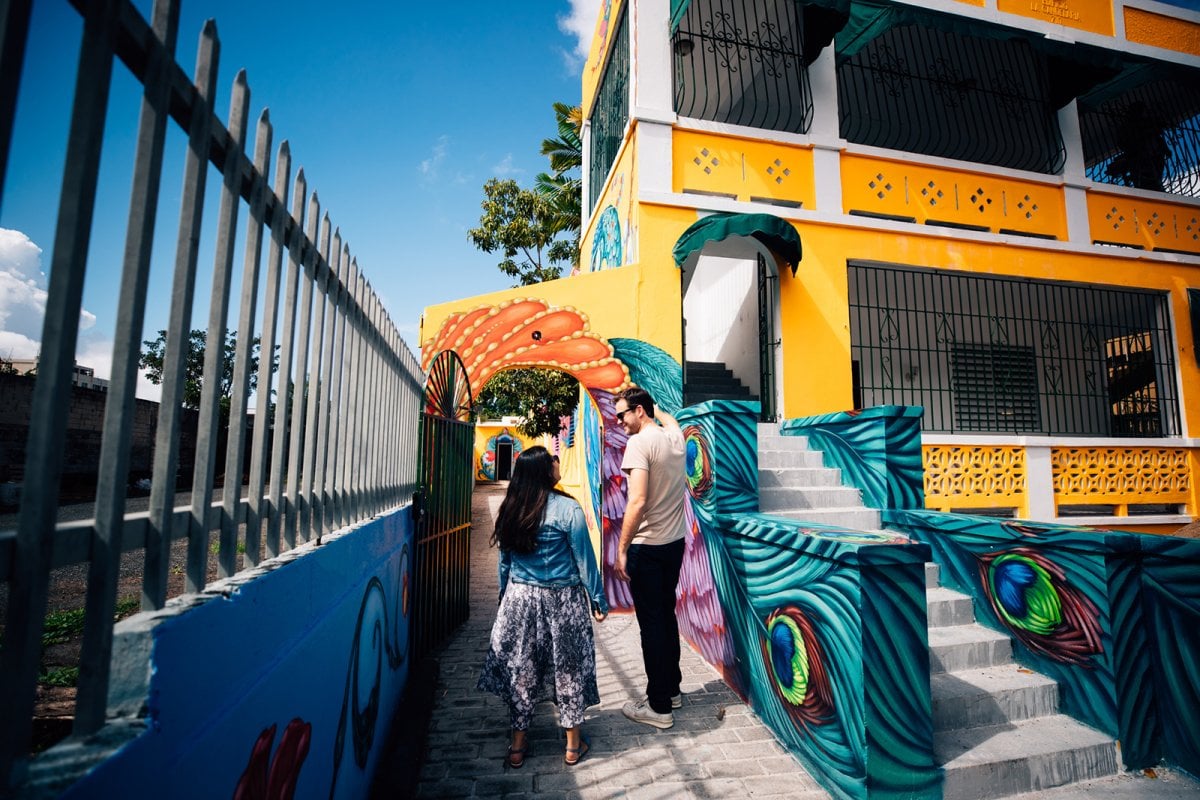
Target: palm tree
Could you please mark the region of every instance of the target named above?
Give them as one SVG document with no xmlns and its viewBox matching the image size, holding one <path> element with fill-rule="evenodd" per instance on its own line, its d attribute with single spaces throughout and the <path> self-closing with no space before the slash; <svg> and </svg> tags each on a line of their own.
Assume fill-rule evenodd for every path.
<svg viewBox="0 0 1200 800">
<path fill-rule="evenodd" d="M 551 207 L 553 215 L 551 226 L 555 232 L 572 233 L 573 265 L 578 267 L 580 244 L 582 179 L 580 173 L 582 162 L 582 143 L 581 139 L 582 117 L 581 107 L 555 101 L 553 105 L 558 129 L 558 137 L 543 140 L 541 153 L 549 158 L 553 174 L 541 173 L 536 176 L 536 190 L 545 197 Z"/>
</svg>

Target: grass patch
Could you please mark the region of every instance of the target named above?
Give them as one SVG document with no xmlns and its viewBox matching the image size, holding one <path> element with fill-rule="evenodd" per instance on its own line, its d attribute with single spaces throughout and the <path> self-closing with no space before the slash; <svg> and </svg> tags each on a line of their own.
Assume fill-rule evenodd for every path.
<svg viewBox="0 0 1200 800">
<path fill-rule="evenodd" d="M 43 647 L 64 643 L 81 635 L 84 627 L 85 609 L 72 609 L 63 611 L 50 612 L 46 616 L 43 628 L 42 643 Z M 137 611 L 141 603 L 135 596 L 117 600 L 114 613 L 114 622 Z"/>
<path fill-rule="evenodd" d="M 63 687 L 72 687 L 77 685 L 79 676 L 79 669 L 76 665 L 72 667 L 59 667 L 51 669 L 47 671 L 39 677 L 39 683 L 43 685 Z"/>
</svg>

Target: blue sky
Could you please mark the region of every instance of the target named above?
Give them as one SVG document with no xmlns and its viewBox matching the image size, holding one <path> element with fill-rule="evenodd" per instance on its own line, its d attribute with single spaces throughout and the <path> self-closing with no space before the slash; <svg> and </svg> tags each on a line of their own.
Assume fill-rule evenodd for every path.
<svg viewBox="0 0 1200 800">
<path fill-rule="evenodd" d="M 273 153 L 286 137 L 296 166 L 304 166 L 306 177 L 410 346 L 416 351 L 418 318 L 424 306 L 501 289 L 512 283 L 494 267 L 500 257 L 478 252 L 466 239 L 466 230 L 478 223 L 482 184 L 491 176 L 510 177 L 527 186 L 549 164 L 538 151 L 542 139 L 556 134 L 553 101 L 579 102 L 582 43 L 589 41 L 598 0 L 531 0 L 519 3 L 415 3 L 296 0 L 252 3 L 213 0 L 183 4 L 177 60 L 190 75 L 204 18 L 215 17 L 221 46 L 216 109 L 227 120 L 230 90 L 237 69 L 245 67 L 251 91 L 251 128 L 264 106 L 274 127 Z M 82 22 L 66 0 L 37 0 L 34 11 L 0 220 L 0 317 L 0 357 L 23 357 L 40 339 L 40 310 L 49 268 Z M 76 360 L 108 374 L 141 87 L 119 61 L 115 68 Z M 179 209 L 185 135 L 170 125 L 152 264 L 149 308 L 143 338 L 150 338 L 166 324 Z M 210 168 L 193 327 L 204 327 L 211 277 L 219 176 Z M 240 213 L 235 272 L 240 272 L 246 207 Z M 148 18 L 150 0 L 135 0 Z M 237 319 L 236 286 L 229 319 Z"/>
</svg>

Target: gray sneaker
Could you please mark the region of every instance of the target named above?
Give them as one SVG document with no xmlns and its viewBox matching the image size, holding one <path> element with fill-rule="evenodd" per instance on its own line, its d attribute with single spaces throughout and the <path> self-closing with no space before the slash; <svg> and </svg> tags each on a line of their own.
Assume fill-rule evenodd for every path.
<svg viewBox="0 0 1200 800">
<path fill-rule="evenodd" d="M 682 707 L 683 703 L 681 694 L 677 694 L 671 697 L 671 705 L 672 709 L 678 709 Z M 640 702 L 644 703 L 648 701 L 648 695 L 643 695 Z"/>
<path fill-rule="evenodd" d="M 629 701 L 624 704 L 622 712 L 630 720 L 663 729 L 671 728 L 674 723 L 673 714 L 669 712 L 660 714 L 654 711 L 645 699 L 639 702 Z"/>
</svg>

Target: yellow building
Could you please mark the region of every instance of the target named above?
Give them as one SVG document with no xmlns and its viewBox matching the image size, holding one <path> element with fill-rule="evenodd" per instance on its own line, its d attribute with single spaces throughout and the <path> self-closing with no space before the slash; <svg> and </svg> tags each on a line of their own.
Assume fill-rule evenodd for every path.
<svg viewBox="0 0 1200 800">
<path fill-rule="evenodd" d="M 577 351 L 541 354 L 541 343 L 463 359 L 477 392 L 483 365 L 551 364 L 613 391 L 629 381 L 628 363 L 612 347 L 583 348 L 581 340 L 648 342 L 682 367 L 682 405 L 739 392 L 761 399 L 764 419 L 792 418 L 878 405 L 922 406 L 927 506 L 942 509 L 992 509 L 1024 518 L 1170 532 L 1195 515 L 1200 392 L 1191 289 L 1200 276 L 1200 14 L 1154 0 L 926 0 L 605 0 L 583 76 L 584 216 L 582 275 L 427 310 L 422 334 L 426 360 L 453 345 L 449 321 L 480 307 L 498 319 L 536 298 L 518 324 L 569 312 Z M 716 363 L 737 380 L 724 387 L 712 383 Z"/>
<path fill-rule="evenodd" d="M 922 405 L 927 503 L 932 508 L 1002 508 L 1033 519 L 1177 526 L 1195 514 L 1196 429 L 1200 424 L 1200 394 L 1188 288 L 1200 284 L 1200 14 L 1156 2 L 1087 0 L 935 0 L 918 4 L 877 0 L 634 0 L 606 3 L 584 74 L 585 166 L 584 269 L 676 270 L 672 252 L 688 227 L 707 214 L 768 214 L 797 231 L 804 253 L 795 270 L 781 268 L 770 235 L 731 237 L 685 254 L 676 295 L 663 296 L 663 307 L 681 306 L 678 350 L 687 362 L 720 362 L 763 400 L 764 412 L 790 418 L 881 404 Z"/>
</svg>

